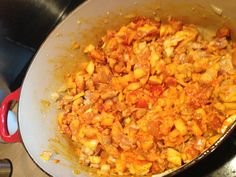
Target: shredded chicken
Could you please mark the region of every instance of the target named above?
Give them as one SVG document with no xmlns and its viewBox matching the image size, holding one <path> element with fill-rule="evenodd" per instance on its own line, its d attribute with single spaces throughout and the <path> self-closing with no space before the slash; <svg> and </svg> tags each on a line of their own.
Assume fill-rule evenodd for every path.
<svg viewBox="0 0 236 177">
<path fill-rule="evenodd" d="M 53 94 L 54 99 L 58 101 L 60 112 L 58 116 L 58 122 L 61 133 L 66 135 L 76 147 L 76 154 L 81 164 L 97 169 L 99 174 L 138 175 L 158 174 L 170 169 L 179 167 L 191 161 L 212 145 L 228 127 L 235 121 L 236 107 L 236 90 L 235 45 L 230 39 L 230 30 L 225 27 L 219 30 L 211 41 L 204 40 L 196 26 L 171 19 L 166 23 L 162 23 L 153 19 L 141 17 L 137 17 L 117 31 L 108 30 L 106 35 L 102 37 L 101 43 L 97 46 L 91 44 L 86 47 L 84 51 L 90 59 L 85 68 L 74 74 L 67 75 L 66 89 L 59 94 Z"/>
</svg>

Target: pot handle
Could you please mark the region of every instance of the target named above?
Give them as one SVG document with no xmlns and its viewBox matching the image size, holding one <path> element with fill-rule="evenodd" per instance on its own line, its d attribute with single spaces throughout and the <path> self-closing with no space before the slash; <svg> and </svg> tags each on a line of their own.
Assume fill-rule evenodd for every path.
<svg viewBox="0 0 236 177">
<path fill-rule="evenodd" d="M 18 88 L 18 89 L 8 95 L 2 102 L 0 109 L 0 135 L 3 141 L 9 143 L 17 142 L 21 142 L 21 139 L 19 130 L 17 130 L 14 134 L 10 135 L 7 127 L 7 121 L 8 111 L 10 110 L 10 106 L 12 101 L 19 101 L 19 99 L 21 88 Z"/>
</svg>

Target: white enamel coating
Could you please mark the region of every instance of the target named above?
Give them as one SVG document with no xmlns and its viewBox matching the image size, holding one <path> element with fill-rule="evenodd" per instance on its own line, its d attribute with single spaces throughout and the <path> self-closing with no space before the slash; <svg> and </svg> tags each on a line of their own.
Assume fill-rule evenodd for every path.
<svg viewBox="0 0 236 177">
<path fill-rule="evenodd" d="M 78 19 L 84 19 L 102 16 L 106 15 L 109 12 L 118 12 L 120 8 L 124 12 L 131 8 L 138 8 L 139 15 L 148 14 L 152 14 L 153 9 L 158 9 L 161 15 L 163 16 L 168 14 L 182 18 L 189 22 L 196 23 L 205 27 L 215 27 L 221 25 L 220 21 L 222 21 L 220 17 L 214 13 L 210 6 L 211 3 L 223 9 L 223 14 L 233 19 L 236 19 L 236 4 L 234 0 L 229 0 L 225 1 L 219 0 L 188 0 L 190 1 L 180 0 L 176 1 L 172 0 L 163 0 L 155 1 L 156 3 L 152 0 L 89 0 L 80 6 L 54 30 L 41 47 L 34 59 L 25 78 L 22 88 L 19 106 L 19 125 L 23 141 L 26 148 L 33 160 L 45 171 L 49 174 L 56 177 L 73 177 L 72 169 L 64 165 L 69 163 L 60 156 L 56 157 L 62 160 L 63 163 L 55 164 L 51 162 L 45 162 L 39 158 L 39 154 L 43 151 L 48 149 L 48 139 L 55 137 L 56 117 L 55 109 L 49 109 L 51 110 L 43 114 L 40 110 L 40 100 L 49 98 L 49 92 L 45 89 L 59 84 L 53 79 L 54 65 L 47 60 L 63 55 L 63 49 L 57 46 L 71 46 L 70 32 L 78 33 Z M 86 30 L 90 25 L 82 23 L 80 28 Z M 236 23 L 232 23 L 230 26 L 234 29 L 236 29 Z M 148 4 L 152 1 L 152 5 L 146 5 L 140 6 L 140 4 Z M 98 28 L 105 28 L 105 23 L 104 26 L 98 26 Z M 79 174 L 80 177 L 85 176 L 84 174 Z M 188 5 L 180 6 L 184 3 Z M 200 12 L 195 12 L 196 8 Z M 115 22 L 118 19 L 114 19 Z"/>
</svg>

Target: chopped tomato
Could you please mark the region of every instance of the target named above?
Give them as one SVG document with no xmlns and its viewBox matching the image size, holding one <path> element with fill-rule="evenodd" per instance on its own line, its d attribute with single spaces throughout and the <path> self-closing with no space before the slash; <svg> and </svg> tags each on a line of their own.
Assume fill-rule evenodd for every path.
<svg viewBox="0 0 236 177">
<path fill-rule="evenodd" d="M 165 79 L 165 83 L 168 85 L 166 86 L 176 86 L 177 82 L 175 78 L 173 77 L 168 77 Z"/>
<path fill-rule="evenodd" d="M 149 87 L 150 85 L 150 90 L 152 94 L 154 97 L 158 97 L 162 94 L 164 90 L 164 86 L 163 85 L 155 84 L 150 84 Z"/>
<path fill-rule="evenodd" d="M 142 99 L 140 100 L 138 100 L 136 104 L 136 107 L 139 108 L 147 108 L 148 106 L 148 104 L 146 100 Z"/>
</svg>

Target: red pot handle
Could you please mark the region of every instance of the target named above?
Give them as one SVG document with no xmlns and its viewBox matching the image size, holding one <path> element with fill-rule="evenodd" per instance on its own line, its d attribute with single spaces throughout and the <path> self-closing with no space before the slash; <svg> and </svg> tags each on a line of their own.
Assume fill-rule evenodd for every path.
<svg viewBox="0 0 236 177">
<path fill-rule="evenodd" d="M 8 95 L 3 101 L 0 108 L 0 133 L 1 139 L 5 142 L 11 143 L 16 142 L 21 142 L 21 139 L 19 130 L 18 130 L 12 135 L 9 134 L 7 126 L 7 120 L 8 112 L 10 109 L 11 103 L 14 99 L 14 101 L 19 101 L 19 99 L 21 88 L 18 88 L 18 89 Z"/>
</svg>

